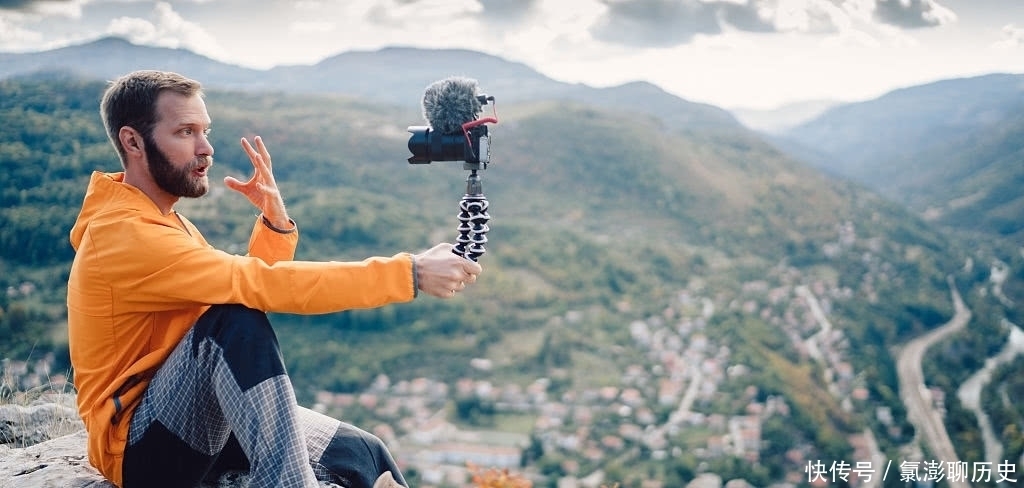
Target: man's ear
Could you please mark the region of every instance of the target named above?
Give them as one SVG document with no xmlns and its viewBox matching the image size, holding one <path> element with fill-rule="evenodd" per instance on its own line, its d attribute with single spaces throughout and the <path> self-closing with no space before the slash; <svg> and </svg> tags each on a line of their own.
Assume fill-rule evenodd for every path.
<svg viewBox="0 0 1024 488">
<path fill-rule="evenodd" d="M 145 147 L 140 133 L 133 128 L 128 126 L 122 126 L 118 132 L 118 136 L 122 146 L 127 154 L 143 154 Z"/>
</svg>

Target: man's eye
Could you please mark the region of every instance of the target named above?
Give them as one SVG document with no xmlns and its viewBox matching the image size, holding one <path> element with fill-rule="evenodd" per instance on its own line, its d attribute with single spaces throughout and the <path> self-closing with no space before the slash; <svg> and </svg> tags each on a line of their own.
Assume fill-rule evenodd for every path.
<svg viewBox="0 0 1024 488">
<path fill-rule="evenodd" d="M 209 136 L 211 134 L 212 130 L 213 129 L 208 128 L 204 130 L 203 133 L 205 136 Z"/>
<path fill-rule="evenodd" d="M 191 128 L 184 128 L 186 129 L 182 129 L 182 133 L 185 135 L 192 135 L 193 131 Z"/>
</svg>

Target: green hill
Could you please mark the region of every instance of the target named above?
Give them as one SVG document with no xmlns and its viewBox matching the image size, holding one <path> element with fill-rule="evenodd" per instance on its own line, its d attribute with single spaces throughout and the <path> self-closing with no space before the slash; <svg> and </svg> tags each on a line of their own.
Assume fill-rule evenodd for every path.
<svg viewBox="0 0 1024 488">
<path fill-rule="evenodd" d="M 492 220 L 481 283 L 455 301 L 424 300 L 383 309 L 304 317 L 280 315 L 274 318 L 302 402 L 312 402 L 316 391 L 357 392 L 367 387 L 379 373 L 397 380 L 427 376 L 452 385 L 469 376 L 520 386 L 547 377 L 552 398 L 570 397 L 608 385 L 630 385 L 651 401 L 652 417 L 664 422 L 673 408 L 656 402 L 658 381 L 629 383 L 627 371 L 662 369 L 638 323 L 669 343 L 706 344 L 698 353 L 716 387 L 691 407 L 703 416 L 738 415 L 776 398 L 787 404 L 788 419 L 768 418 L 762 435 L 770 439 L 753 464 L 725 456 L 699 460 L 684 455 L 667 464 L 651 461 L 643 447 L 633 452 L 638 466 L 628 469 L 616 461 L 600 465 L 630 480 L 632 471 L 654 470 L 666 480 L 688 480 L 701 462 L 759 485 L 801 470 L 785 453 L 798 449 L 810 458 L 851 459 L 850 435 L 873 427 L 884 451 L 893 453 L 914 434 L 902 416 L 890 347 L 943 323 L 952 313 L 946 277 L 953 274 L 965 291 L 985 286 L 986 274 L 963 266 L 968 257 L 992 258 L 965 248 L 904 209 L 852 184 L 834 180 L 785 156 L 752 133 L 742 130 L 672 128 L 653 116 L 582 104 L 539 101 L 504 105 L 493 135 L 492 165 L 482 173 Z M 302 230 L 297 259 L 349 259 L 419 249 L 453 237 L 465 173 L 459 163 L 406 164 L 406 126 L 420 123 L 416 110 L 343 97 L 211 90 L 208 95 L 216 157 L 212 178 L 249 175 L 250 167 L 237 138 L 259 134 L 267 141 L 290 213 Z M 96 112 L 103 83 L 53 75 L 0 82 L 0 188 L 0 285 L 11 291 L 0 299 L 0 357 L 19 360 L 51 351 L 66 360 L 62 305 L 71 250 L 66 240 L 91 170 L 120 170 Z M 243 253 L 253 214 L 248 202 L 224 188 L 179 206 L 217 247 Z M 803 343 L 818 329 L 800 288 L 819 296 L 839 334 L 826 364 L 808 355 Z M 983 349 L 1006 335 L 997 325 L 1007 311 L 994 307 L 976 315 Z M 697 427 L 671 438 L 680 446 L 704 446 L 713 432 Z M 537 470 L 555 469 L 564 454 L 544 449 Z M 617 434 L 622 419 L 598 417 L 594 430 Z M 874 416 L 876 406 L 893 410 L 896 424 L 882 426 Z M 483 372 L 469 366 L 474 358 L 490 359 L 494 368 Z M 868 392 L 853 409 L 844 407 L 858 387 Z M 853 375 L 835 383 L 826 379 L 848 366 Z M 1022 258 L 1007 257 L 1016 270 Z"/>
</svg>

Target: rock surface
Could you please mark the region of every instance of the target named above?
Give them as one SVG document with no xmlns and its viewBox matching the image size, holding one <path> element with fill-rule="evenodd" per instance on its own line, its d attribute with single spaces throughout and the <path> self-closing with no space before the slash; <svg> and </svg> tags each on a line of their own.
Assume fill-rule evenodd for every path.
<svg viewBox="0 0 1024 488">
<path fill-rule="evenodd" d="M 114 484 L 108 481 L 94 468 L 89 464 L 86 453 L 87 436 L 84 429 L 79 431 L 24 448 L 11 448 L 0 444 L 0 488 L 117 488 Z M 244 488 L 248 486 L 248 474 L 243 472 L 226 472 L 215 481 L 201 484 L 198 488 Z M 374 484 L 375 488 L 404 488 L 392 479 L 391 473 L 386 473 Z M 341 488 L 331 483 L 321 482 L 320 486 L 326 488 Z"/>
<path fill-rule="evenodd" d="M 117 488 L 91 466 L 87 457 L 87 436 L 74 404 L 74 398 L 64 395 L 25 405 L 0 405 L 0 488 Z M 241 488 L 249 485 L 246 473 L 230 472 L 221 476 L 216 482 L 204 484 L 199 488 Z"/>
<path fill-rule="evenodd" d="M 116 488 L 113 484 L 107 481 L 89 464 L 86 454 L 86 435 L 84 429 L 76 432 L 24 448 L 12 448 L 0 445 L 0 488 L 28 487 L 51 488 Z"/>
<path fill-rule="evenodd" d="M 24 448 L 16 448 L 0 445 L 0 488 L 117 488 L 114 484 L 108 481 L 94 468 L 88 462 L 86 451 L 87 436 L 85 429 Z M 201 484 L 199 488 L 244 488 L 248 486 L 248 474 L 241 472 L 229 472 L 220 476 L 216 481 Z M 322 483 L 321 486 L 336 486 Z"/>
<path fill-rule="evenodd" d="M 108 481 L 89 463 L 87 455 L 87 435 L 74 407 L 73 398 L 69 406 L 65 399 L 52 403 L 38 403 L 26 406 L 9 404 L 0 406 L 0 488 L 117 488 L 114 484 Z M 202 484 L 197 488 L 245 488 L 250 484 L 247 472 L 230 471 L 221 475 L 217 480 Z M 404 488 L 392 479 L 390 473 L 386 473 L 375 483 L 375 488 Z M 334 484 L 322 481 L 319 486 L 339 488 Z"/>
</svg>

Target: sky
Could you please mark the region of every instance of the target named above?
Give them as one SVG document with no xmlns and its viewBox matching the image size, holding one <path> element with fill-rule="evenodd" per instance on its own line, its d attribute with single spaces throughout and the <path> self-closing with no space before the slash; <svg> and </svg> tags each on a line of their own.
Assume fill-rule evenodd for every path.
<svg viewBox="0 0 1024 488">
<path fill-rule="evenodd" d="M 346 51 L 367 51 L 389 46 L 469 49 L 520 62 L 558 81 L 602 87 L 646 80 L 681 98 L 731 109 L 773 109 L 789 103 L 823 100 L 850 102 L 873 99 L 892 90 L 939 80 L 995 73 L 1024 73 L 1024 0 L 175 0 L 0 0 L 0 52 L 35 52 L 117 35 L 137 44 L 187 49 L 216 60 L 252 68 L 309 64 Z M 485 86 L 487 73 L 472 73 Z"/>
</svg>

